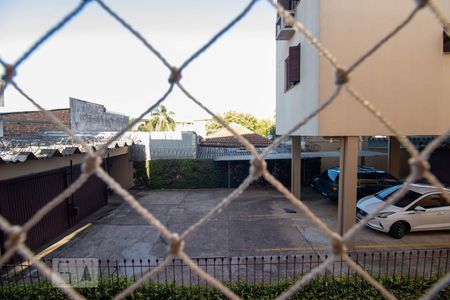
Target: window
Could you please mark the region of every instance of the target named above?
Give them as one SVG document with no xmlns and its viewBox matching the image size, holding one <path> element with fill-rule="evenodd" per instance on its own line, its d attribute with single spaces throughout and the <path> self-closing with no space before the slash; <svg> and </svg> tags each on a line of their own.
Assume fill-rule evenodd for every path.
<svg viewBox="0 0 450 300">
<path fill-rule="evenodd" d="M 337 183 L 338 181 L 339 176 L 339 172 L 338 172 L 334 170 L 329 170 L 327 171 L 328 175 L 328 176 L 333 183 Z"/>
<path fill-rule="evenodd" d="M 443 34 L 443 52 L 446 53 L 450 53 L 450 38 L 449 33 L 448 35 L 444 29 Z"/>
<path fill-rule="evenodd" d="M 422 195 L 420 194 L 412 191 L 408 191 L 402 198 L 397 201 L 397 202 L 393 204 L 398 207 L 405 207 L 409 205 L 416 200 Z M 394 194 L 396 191 L 400 189 L 401 185 L 398 185 L 384 190 L 376 194 L 375 193 L 375 197 L 379 199 L 384 201 L 388 200 L 390 196 Z"/>
<path fill-rule="evenodd" d="M 398 180 L 396 178 L 389 174 L 385 173 L 378 173 L 378 175 L 380 182 L 381 185 L 387 185 L 398 184 Z"/>
<path fill-rule="evenodd" d="M 289 3 L 289 9 L 291 10 L 295 10 L 297 7 L 300 1 L 298 0 L 290 0 Z"/>
<path fill-rule="evenodd" d="M 417 202 L 417 203 L 410 208 L 413 209 L 418 206 L 420 206 L 426 209 L 439 207 L 446 206 L 446 201 L 443 201 L 441 195 L 437 194 L 432 194 L 434 195 L 429 195 L 422 199 Z"/>
<path fill-rule="evenodd" d="M 360 185 L 375 185 L 378 183 L 377 178 L 375 173 L 358 173 L 358 181 Z"/>
<path fill-rule="evenodd" d="M 290 89 L 300 82 L 300 74 L 301 52 L 301 44 L 297 44 L 299 45 L 293 47 L 289 47 L 289 55 L 285 61 L 285 91 Z"/>
<path fill-rule="evenodd" d="M 290 10 L 295 10 L 297 7 L 300 1 L 298 0 L 278 0 L 278 3 L 284 7 L 285 9 Z"/>
</svg>

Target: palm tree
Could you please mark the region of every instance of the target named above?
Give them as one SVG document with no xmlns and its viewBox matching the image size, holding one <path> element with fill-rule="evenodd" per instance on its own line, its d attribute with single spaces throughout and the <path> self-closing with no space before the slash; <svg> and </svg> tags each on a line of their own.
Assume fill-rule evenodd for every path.
<svg viewBox="0 0 450 300">
<path fill-rule="evenodd" d="M 173 116 L 176 115 L 171 111 L 167 111 L 167 109 L 164 105 L 160 105 L 151 115 L 151 119 L 150 120 L 146 122 L 145 126 L 148 131 L 174 131 L 176 126 Z"/>
</svg>

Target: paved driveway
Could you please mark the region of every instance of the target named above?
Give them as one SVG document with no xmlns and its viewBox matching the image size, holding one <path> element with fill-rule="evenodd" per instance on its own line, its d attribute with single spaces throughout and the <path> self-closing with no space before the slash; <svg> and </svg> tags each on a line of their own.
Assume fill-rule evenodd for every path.
<svg viewBox="0 0 450 300">
<path fill-rule="evenodd" d="M 233 202 L 221 213 L 215 217 L 186 240 L 185 252 L 194 257 L 206 257 L 229 256 L 291 254 L 322 252 L 328 248 L 328 238 L 302 213 L 297 211 L 292 204 L 273 189 L 250 189 Z M 49 257 L 94 257 L 104 259 L 122 259 L 163 257 L 166 253 L 167 245 L 154 227 L 149 225 L 126 204 L 121 202 L 104 210 L 90 219 L 86 228 L 70 238 L 68 242 L 58 244 L 59 248 L 50 253 Z M 171 230 L 180 233 L 202 217 L 223 199 L 232 190 L 226 189 L 200 190 L 138 191 L 136 195 L 142 205 L 148 209 Z M 412 233 L 399 240 L 393 239 L 388 235 L 365 228 L 356 238 L 356 249 L 381 249 L 392 248 L 397 250 L 424 247 L 450 247 L 450 231 L 419 233 Z M 302 197 L 307 205 L 326 223 L 332 228 L 336 228 L 337 203 L 329 200 L 309 188 L 303 188 Z"/>
</svg>

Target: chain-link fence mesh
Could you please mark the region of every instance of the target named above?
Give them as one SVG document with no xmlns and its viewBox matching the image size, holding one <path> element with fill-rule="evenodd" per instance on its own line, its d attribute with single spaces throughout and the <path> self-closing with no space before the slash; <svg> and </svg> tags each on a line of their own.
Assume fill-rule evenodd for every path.
<svg viewBox="0 0 450 300">
<path fill-rule="evenodd" d="M 83 146 L 87 153 L 83 164 L 82 175 L 63 192 L 43 207 L 23 225 L 13 225 L 0 215 L 0 227 L 8 236 L 5 246 L 6 252 L 0 257 L 0 267 L 16 253 L 28 260 L 47 277 L 71 299 L 84 299 L 81 295 L 71 287 L 64 283 L 63 279 L 41 262 L 25 244 L 27 232 L 48 213 L 83 185 L 90 176 L 98 176 L 150 224 L 154 226 L 169 243 L 167 255 L 163 263 L 137 280 L 114 298 L 122 299 L 129 295 L 168 264 L 177 256 L 198 275 L 231 299 L 240 299 L 237 295 L 221 282 L 207 273 L 192 260 L 184 251 L 184 240 L 218 214 L 233 200 L 237 198 L 253 181 L 260 177 L 264 178 L 305 214 L 317 226 L 327 235 L 330 241 L 330 254 L 328 259 L 299 280 L 288 290 L 277 298 L 286 299 L 293 295 L 331 265 L 340 257 L 357 273 L 379 291 L 385 298 L 395 299 L 394 295 L 362 268 L 348 255 L 346 243 L 374 217 L 385 208 L 405 195 L 409 186 L 418 179 L 424 178 L 439 189 L 450 203 L 450 197 L 440 182 L 430 171 L 428 160 L 431 154 L 448 136 L 450 128 L 427 146 L 423 151 L 419 152 L 409 140 L 375 107 L 354 88 L 350 84 L 349 74 L 411 22 L 420 11 L 426 8 L 430 9 L 448 33 L 449 20 L 433 0 L 415 0 L 416 6 L 403 21 L 348 67 L 341 65 L 338 60 L 304 25 L 293 18 L 290 13 L 274 0 L 268 0 L 287 24 L 290 24 L 295 31 L 301 33 L 335 69 L 335 90 L 318 108 L 260 153 L 243 137 L 233 130 L 226 122 L 193 96 L 181 83 L 182 71 L 250 12 L 257 0 L 250 1 L 243 11 L 178 67 L 172 66 L 164 56 L 159 52 L 132 26 L 101 0 L 82 0 L 78 6 L 47 32 L 13 63 L 9 64 L 0 58 L 0 63 L 4 69 L 3 79 L 6 84 L 1 93 L 8 87 L 15 89 L 35 106 L 45 114 L 77 143 Z M 18 67 L 29 59 L 30 55 L 81 12 L 93 1 L 108 14 L 123 26 L 170 70 L 169 87 L 162 97 L 147 109 L 126 128 L 116 134 L 94 152 L 84 141 L 77 136 L 49 111 L 44 108 L 18 85 L 14 79 Z M 249 176 L 213 209 L 184 232 L 180 234 L 172 232 L 101 168 L 102 157 L 107 149 L 108 145 L 123 134 L 164 101 L 177 87 L 185 96 L 204 110 L 232 133 L 252 154 Z M 384 206 L 369 214 L 360 222 L 355 225 L 342 236 L 335 232 L 316 216 L 301 200 L 296 197 L 267 171 L 265 157 L 289 136 L 329 106 L 344 91 L 350 95 L 384 125 L 404 146 L 409 153 L 411 170 L 402 187 L 387 200 Z M 450 283 L 450 273 L 435 284 L 422 298 L 430 299 Z"/>
</svg>

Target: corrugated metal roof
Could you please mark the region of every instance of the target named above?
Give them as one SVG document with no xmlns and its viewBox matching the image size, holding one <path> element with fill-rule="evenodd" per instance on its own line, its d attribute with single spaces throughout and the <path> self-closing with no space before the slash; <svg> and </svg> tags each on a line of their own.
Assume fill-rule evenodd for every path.
<svg viewBox="0 0 450 300">
<path fill-rule="evenodd" d="M 198 147 L 198 156 L 196 156 L 200 159 L 215 159 L 219 157 L 226 157 L 228 156 L 233 157 L 250 155 L 250 153 L 247 149 L 243 148 L 239 148 L 233 147 L 235 148 L 223 147 L 214 147 L 202 146 L 202 145 Z M 256 148 L 257 153 L 262 153 L 262 151 L 266 148 Z"/>
<path fill-rule="evenodd" d="M 202 146 L 217 147 L 241 147 L 242 145 L 236 137 L 229 131 L 225 128 L 221 128 L 221 129 L 205 138 L 200 138 L 200 143 Z M 249 141 L 253 146 L 258 147 L 266 147 L 271 144 L 271 140 L 258 134 L 239 124 L 235 123 L 230 123 L 229 126 L 237 133 Z"/>
<path fill-rule="evenodd" d="M 237 138 L 233 136 L 228 136 L 226 137 L 217 137 L 202 139 L 201 144 L 202 146 L 217 147 L 238 147 L 242 146 L 241 142 Z M 265 147 L 271 144 L 271 141 L 268 139 L 255 133 L 250 134 L 243 134 L 242 136 L 250 142 L 253 146 L 258 147 Z"/>
<path fill-rule="evenodd" d="M 217 161 L 228 161 L 247 160 L 251 160 L 252 156 L 248 150 L 241 148 L 233 148 L 207 147 L 199 146 L 198 157 L 200 159 L 213 159 Z M 266 160 L 279 159 L 291 159 L 292 155 L 290 149 L 284 147 L 280 147 L 273 151 L 267 156 Z M 316 152 L 302 152 L 301 155 L 302 158 L 335 157 L 339 157 L 340 153 L 339 151 L 320 151 Z M 363 157 L 376 156 L 386 156 L 386 154 L 384 153 L 373 151 L 360 151 L 358 155 Z M 256 148 L 257 152 L 260 153 L 266 148 Z"/>
<path fill-rule="evenodd" d="M 80 149 L 77 147 L 68 147 L 62 150 L 64 151 L 61 152 L 63 156 L 70 156 L 76 154 L 80 154 L 82 153 Z"/>
<path fill-rule="evenodd" d="M 48 135 L 32 136 L 4 137 L 0 137 L 0 162 L 11 163 L 18 163 L 35 159 L 45 159 L 54 157 L 69 156 L 86 152 L 86 150 L 79 144 L 70 137 L 61 133 L 53 133 Z M 81 134 L 77 136 L 84 141 L 87 145 L 95 150 L 108 141 L 115 133 L 92 133 L 90 134 Z M 108 146 L 108 149 L 119 148 L 130 146 L 136 143 L 136 139 L 130 134 L 125 134 Z"/>
<path fill-rule="evenodd" d="M 40 159 L 52 158 L 53 157 L 59 157 L 63 156 L 61 152 L 59 150 L 55 149 L 40 149 L 36 156 Z"/>
<path fill-rule="evenodd" d="M 408 136 L 407 138 L 410 140 L 417 149 L 421 149 L 423 148 L 436 138 L 436 136 Z M 369 137 L 368 140 L 368 144 L 369 148 L 376 149 L 374 148 L 385 149 L 388 147 L 388 137 Z M 448 138 L 442 143 L 440 147 L 445 147 L 449 145 L 450 143 L 450 138 Z M 405 147 L 401 144 L 401 149 Z"/>
<path fill-rule="evenodd" d="M 4 153 L 0 152 L 0 155 L 3 161 L 7 163 L 14 163 L 23 162 L 27 160 L 34 160 L 38 159 L 32 152 L 22 151 L 24 152 L 12 153 Z"/>
</svg>

